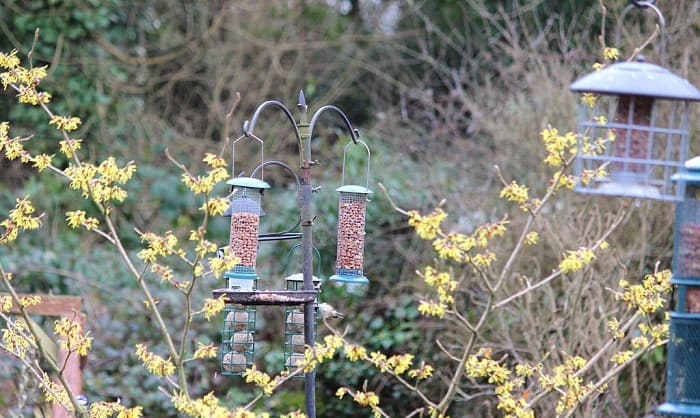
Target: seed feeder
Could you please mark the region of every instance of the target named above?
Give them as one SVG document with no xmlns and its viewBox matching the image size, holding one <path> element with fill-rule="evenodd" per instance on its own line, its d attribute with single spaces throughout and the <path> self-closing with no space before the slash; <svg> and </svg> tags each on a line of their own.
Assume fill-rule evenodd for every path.
<svg viewBox="0 0 700 418">
<path fill-rule="evenodd" d="M 645 61 L 640 55 L 635 62 L 617 63 L 587 75 L 571 84 L 570 91 L 599 95 L 598 102 L 592 108 L 582 102 L 579 120 L 580 137 L 593 141 L 599 138 L 606 139 L 614 135 L 614 140 L 607 142 L 604 151 L 599 154 L 588 151 L 580 144 L 574 167 L 574 173 L 579 178 L 585 170 L 596 171 L 603 168 L 610 176 L 596 177 L 588 184 L 577 183 L 576 191 L 587 193 L 666 200 L 681 200 L 684 191 L 674 189 L 669 177 L 678 172 L 687 157 L 689 137 L 689 103 L 700 100 L 700 91 L 686 80 L 659 66 Z M 650 1 L 642 2 L 637 1 L 629 5 L 622 16 L 634 6 L 651 9 L 657 14 L 662 28 L 662 56 L 665 55 L 665 28 L 662 14 Z"/>
<path fill-rule="evenodd" d="M 306 347 L 304 336 L 304 314 L 300 305 L 285 305 L 284 358 L 284 365 L 287 370 L 291 372 L 295 371 L 297 366 L 303 361 Z M 297 244 L 289 250 L 286 272 L 285 283 L 285 290 L 292 291 L 303 291 L 303 273 L 298 273 L 290 274 L 291 256 L 296 250 L 301 248 L 301 244 Z M 314 301 L 314 339 L 315 341 L 318 321 L 318 297 Z M 319 274 L 319 270 L 321 262 L 320 254 L 317 248 L 313 246 L 313 251 L 317 261 L 316 274 Z M 314 288 L 319 289 L 321 285 L 321 280 L 317 275 L 312 276 Z M 294 377 L 304 377 L 304 373 L 299 373 Z"/>
<path fill-rule="evenodd" d="M 336 273 L 328 279 L 332 282 L 344 283 L 352 289 L 358 285 L 369 284 L 368 279 L 364 276 L 363 269 L 365 225 L 366 204 L 368 200 L 368 195 L 374 193 L 368 189 L 370 164 L 370 150 L 364 141 L 354 140 L 345 146 L 343 158 L 343 170 L 341 182 L 342 186 L 335 190 L 339 192 L 337 248 Z M 367 153 L 366 186 L 352 185 L 344 185 L 347 148 L 358 144 L 362 145 Z"/>
<path fill-rule="evenodd" d="M 232 188 L 230 206 L 223 215 L 230 218 L 230 237 L 229 252 L 240 261 L 224 274 L 228 289 L 240 292 L 250 292 L 256 290 L 258 277 L 255 271 L 258 247 L 259 221 L 264 214 L 261 207 L 261 199 L 264 190 L 270 187 L 268 183 L 253 177 L 236 177 L 227 182 Z M 240 375 L 253 363 L 255 345 L 254 341 L 256 313 L 256 307 L 229 303 L 224 307 L 224 320 L 222 331 L 221 365 L 223 374 Z M 236 140 L 232 145 L 235 151 Z"/>
<path fill-rule="evenodd" d="M 700 205 L 700 157 L 696 157 L 686 162 L 683 171 L 673 176 L 673 180 L 678 183 L 678 187 L 685 190 L 684 198 L 676 206 L 673 271 L 672 283 L 675 288 L 675 308 L 670 313 L 670 333 L 667 352 L 667 366 L 666 401 L 657 411 L 662 415 L 700 417 L 700 260 Z"/>
</svg>

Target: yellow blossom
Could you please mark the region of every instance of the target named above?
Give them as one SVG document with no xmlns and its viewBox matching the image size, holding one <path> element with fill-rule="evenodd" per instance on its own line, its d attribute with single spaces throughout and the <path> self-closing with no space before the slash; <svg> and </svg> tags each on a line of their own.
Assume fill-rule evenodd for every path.
<svg viewBox="0 0 700 418">
<path fill-rule="evenodd" d="M 524 242 L 527 245 L 533 245 L 537 243 L 538 241 L 539 236 L 537 232 L 533 231 L 526 234 Z"/>
<path fill-rule="evenodd" d="M 611 358 L 610 361 L 620 365 L 624 363 L 633 357 L 634 353 L 633 351 L 625 351 L 614 354 Z"/>
<path fill-rule="evenodd" d="M 136 355 L 141 360 L 148 371 L 156 376 L 165 377 L 173 375 L 175 372 L 175 367 L 170 358 L 166 359 L 153 353 L 149 352 L 145 346 L 141 344 L 136 344 Z"/>
<path fill-rule="evenodd" d="M 226 161 L 222 158 L 216 155 L 210 153 L 206 153 L 203 159 L 203 162 L 207 163 L 209 166 L 213 168 L 226 167 L 227 165 Z"/>
<path fill-rule="evenodd" d="M 206 320 L 208 321 L 215 315 L 223 310 L 225 306 L 225 294 L 215 299 L 209 298 L 205 299 L 205 304 L 200 313 L 204 313 Z"/>
<path fill-rule="evenodd" d="M 567 252 L 563 260 L 559 264 L 559 269 L 564 273 L 574 272 L 579 270 L 590 263 L 595 257 L 594 252 L 590 249 L 583 247 L 578 250 L 571 250 Z"/>
<path fill-rule="evenodd" d="M 54 115 L 49 122 L 49 125 L 55 125 L 57 130 L 70 131 L 76 130 L 81 123 L 82 123 L 80 119 L 76 117 L 66 116 L 62 116 Z"/>
<path fill-rule="evenodd" d="M 87 336 L 87 333 L 83 333 L 82 325 L 78 322 L 64 317 L 55 321 L 54 330 L 54 334 L 59 336 L 60 347 L 68 352 L 76 352 L 81 356 L 87 356 L 88 351 L 91 347 L 93 338 Z"/>
<path fill-rule="evenodd" d="M 619 58 L 619 54 L 620 54 L 619 50 L 617 48 L 609 47 L 605 47 L 603 55 L 606 60 L 615 60 Z"/>
<path fill-rule="evenodd" d="M 0 52 L 0 67 L 5 68 L 3 69 L 11 70 L 19 66 L 21 60 L 17 56 L 18 50 L 13 50 L 8 54 Z"/>
<path fill-rule="evenodd" d="M 205 345 L 201 342 L 197 342 L 198 346 L 193 355 L 193 358 L 197 359 L 201 359 L 212 358 L 217 356 L 217 348 L 215 344 L 211 344 Z"/>
<path fill-rule="evenodd" d="M 52 159 L 55 155 L 39 154 L 33 158 L 33 166 L 40 172 L 51 165 L 52 163 Z"/>
<path fill-rule="evenodd" d="M 349 345 L 345 345 L 344 350 L 345 356 L 352 362 L 359 360 L 363 360 L 363 359 L 367 358 L 367 353 L 365 348 L 363 347 L 351 344 L 347 344 Z"/>
<path fill-rule="evenodd" d="M 528 191 L 528 187 L 520 185 L 513 181 L 502 189 L 500 193 L 500 197 L 518 203 L 523 203 L 529 199 Z"/>
<path fill-rule="evenodd" d="M 75 152 L 81 148 L 82 139 L 70 139 L 66 140 L 63 140 L 59 142 L 60 147 L 60 151 L 68 158 L 72 158 Z"/>
</svg>

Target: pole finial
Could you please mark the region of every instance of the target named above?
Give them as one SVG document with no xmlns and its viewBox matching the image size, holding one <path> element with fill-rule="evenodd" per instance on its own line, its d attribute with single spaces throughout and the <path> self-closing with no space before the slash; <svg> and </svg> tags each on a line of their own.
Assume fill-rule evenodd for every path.
<svg viewBox="0 0 700 418">
<path fill-rule="evenodd" d="M 298 105 L 301 106 L 305 106 L 307 105 L 305 97 L 303 90 L 300 90 L 299 97 Z"/>
</svg>

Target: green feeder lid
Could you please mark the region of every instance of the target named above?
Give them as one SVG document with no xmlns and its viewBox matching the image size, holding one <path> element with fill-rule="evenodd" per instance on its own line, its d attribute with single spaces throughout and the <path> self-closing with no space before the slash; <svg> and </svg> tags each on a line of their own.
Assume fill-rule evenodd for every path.
<svg viewBox="0 0 700 418">
<path fill-rule="evenodd" d="M 686 161 L 683 167 L 683 170 L 673 175 L 671 178 L 672 181 L 677 182 L 681 181 L 687 183 L 700 183 L 700 155 Z"/>
<path fill-rule="evenodd" d="M 271 188 L 269 184 L 261 180 L 255 178 L 247 177 L 237 177 L 227 181 L 227 184 L 239 187 L 253 188 L 258 189 L 266 189 Z"/>
<path fill-rule="evenodd" d="M 336 191 L 343 193 L 347 193 L 368 194 L 372 194 L 373 192 L 369 189 L 365 187 L 354 185 L 345 185 L 336 189 Z"/>
</svg>

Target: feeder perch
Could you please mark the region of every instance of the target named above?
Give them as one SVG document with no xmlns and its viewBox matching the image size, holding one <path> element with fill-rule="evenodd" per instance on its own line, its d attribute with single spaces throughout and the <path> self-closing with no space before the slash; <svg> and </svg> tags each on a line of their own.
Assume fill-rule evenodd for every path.
<svg viewBox="0 0 700 418">
<path fill-rule="evenodd" d="M 676 201 L 682 198 L 682 190 L 674 190 L 669 177 L 678 172 L 687 157 L 689 130 L 688 116 L 690 102 L 700 101 L 700 91 L 686 80 L 681 78 L 662 67 L 646 62 L 641 57 L 635 62 L 618 63 L 585 76 L 570 85 L 570 90 L 581 93 L 591 93 L 599 96 L 597 104 L 592 108 L 582 103 L 579 122 L 580 136 L 590 138 L 609 138 L 610 132 L 614 133 L 614 141 L 608 142 L 602 154 L 586 152 L 581 145 L 574 166 L 574 173 L 578 177 L 586 170 L 605 169 L 610 175 L 603 178 L 595 178 L 588 184 L 578 184 L 576 188 L 578 192 Z"/>
<path fill-rule="evenodd" d="M 676 206 L 673 271 L 672 283 L 675 288 L 675 307 L 670 313 L 670 330 L 667 355 L 666 403 L 659 407 L 658 412 L 664 415 L 694 417 L 700 417 L 700 263 L 697 258 L 700 254 L 700 181 L 700 157 L 696 157 L 686 162 L 683 170 L 672 178 L 684 192 L 684 198 Z"/>
<path fill-rule="evenodd" d="M 370 154 L 369 148 L 362 140 L 356 140 L 357 144 L 362 144 L 367 152 L 366 186 L 350 185 L 344 185 L 345 169 L 345 157 L 349 146 L 356 144 L 352 142 L 346 145 L 343 160 L 343 167 L 342 186 L 335 190 L 339 192 L 338 226 L 337 247 L 336 272 L 329 280 L 346 284 L 365 284 L 369 283 L 363 272 L 365 225 L 366 204 L 368 200 L 368 195 L 374 193 L 367 188 L 369 180 Z"/>
</svg>

